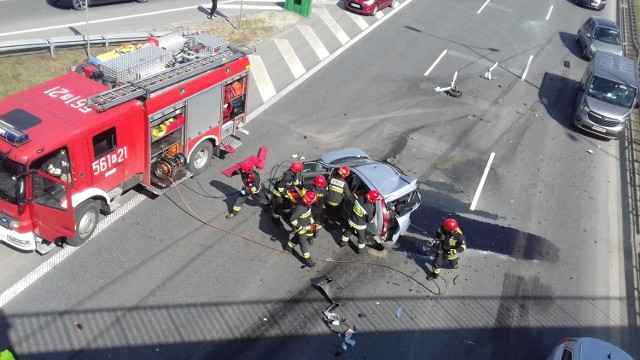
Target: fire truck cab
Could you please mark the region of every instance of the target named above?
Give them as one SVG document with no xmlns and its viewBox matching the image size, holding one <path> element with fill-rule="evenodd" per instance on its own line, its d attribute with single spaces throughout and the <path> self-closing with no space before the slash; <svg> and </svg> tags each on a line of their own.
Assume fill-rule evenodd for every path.
<svg viewBox="0 0 640 360">
<path fill-rule="evenodd" d="M 0 100 L 0 240 L 19 250 L 47 253 L 56 242 L 79 246 L 91 237 L 98 223 L 100 212 L 107 214 L 120 207 L 121 194 L 139 184 L 155 194 L 161 194 L 177 184 L 205 170 L 214 154 L 219 156 L 221 151 L 232 152 L 241 144 L 235 133 L 246 122 L 247 87 L 249 83 L 249 64 L 248 55 L 255 49 L 231 46 L 225 41 L 207 34 L 191 34 L 171 33 L 161 37 L 150 37 L 147 43 L 135 50 L 105 61 L 94 59 L 74 67 L 65 75 Z"/>
</svg>

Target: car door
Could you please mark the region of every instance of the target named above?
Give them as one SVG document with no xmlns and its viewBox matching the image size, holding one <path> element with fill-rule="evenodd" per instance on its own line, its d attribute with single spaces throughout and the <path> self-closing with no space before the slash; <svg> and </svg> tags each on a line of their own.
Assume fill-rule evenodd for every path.
<svg viewBox="0 0 640 360">
<path fill-rule="evenodd" d="M 32 218 L 34 229 L 34 233 L 40 237 L 49 241 L 53 241 L 61 237 L 66 237 L 73 238 L 75 235 L 75 226 L 74 213 L 71 198 L 71 184 L 58 178 L 49 175 L 39 170 L 35 170 L 29 175 L 30 191 L 30 199 L 28 207 Z"/>
<path fill-rule="evenodd" d="M 590 18 L 587 22 L 587 25 L 585 31 L 585 36 L 584 47 L 587 48 L 591 45 L 594 33 L 596 28 L 596 21 Z"/>
</svg>

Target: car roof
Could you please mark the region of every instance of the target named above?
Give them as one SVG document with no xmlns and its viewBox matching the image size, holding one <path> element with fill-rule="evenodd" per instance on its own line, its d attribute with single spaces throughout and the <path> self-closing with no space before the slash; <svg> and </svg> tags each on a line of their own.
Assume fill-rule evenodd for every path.
<svg viewBox="0 0 640 360">
<path fill-rule="evenodd" d="M 619 82 L 623 82 L 627 85 L 637 89 L 638 84 L 637 73 L 634 61 L 626 57 L 603 51 L 596 51 L 593 61 L 596 61 L 594 75 Z"/>
<path fill-rule="evenodd" d="M 612 28 L 617 29 L 619 29 L 617 24 L 614 22 L 608 19 L 596 16 L 592 16 L 591 18 L 595 21 L 597 26 L 603 26 Z"/>
<path fill-rule="evenodd" d="M 609 360 L 607 359 L 616 360 L 633 360 L 631 356 L 619 348 L 605 341 L 589 337 L 583 337 L 576 340 L 577 346 L 581 348 L 580 355 L 581 353 L 580 360 Z"/>
<path fill-rule="evenodd" d="M 374 188 L 380 192 L 383 198 L 388 199 L 392 199 L 405 193 L 405 188 L 412 185 L 416 187 L 417 180 L 404 174 L 397 168 L 391 164 L 372 159 L 362 150 L 358 148 L 346 148 L 330 152 L 321 157 L 321 161 L 330 165 L 338 166 L 347 165 L 370 189 Z"/>
</svg>

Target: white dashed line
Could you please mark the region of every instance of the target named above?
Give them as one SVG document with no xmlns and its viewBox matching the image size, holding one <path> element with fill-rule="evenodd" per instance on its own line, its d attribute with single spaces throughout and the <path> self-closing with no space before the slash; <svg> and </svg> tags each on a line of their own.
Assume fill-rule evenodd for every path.
<svg viewBox="0 0 640 360">
<path fill-rule="evenodd" d="M 279 49 L 292 73 L 296 79 L 303 75 L 306 71 L 303 65 L 295 53 L 295 52 L 287 40 L 279 39 L 273 39 Z"/>
<path fill-rule="evenodd" d="M 486 0 L 486 1 L 482 6 L 477 12 L 478 15 L 485 7 L 490 1 L 491 0 Z"/>
<path fill-rule="evenodd" d="M 358 25 L 361 30 L 362 30 L 366 29 L 369 25 L 368 24 L 362 17 L 362 16 L 349 12 L 346 12 L 351 19 Z"/>
<path fill-rule="evenodd" d="M 425 73 L 424 76 L 427 76 L 439 62 L 442 58 L 447 52 L 447 49 L 445 49 L 435 61 L 431 66 Z"/>
<path fill-rule="evenodd" d="M 350 39 L 349 37 L 342 29 L 338 24 L 331 16 L 326 9 L 318 9 L 317 12 L 323 21 L 329 28 L 334 35 L 335 35 L 342 45 L 346 44 Z"/>
<path fill-rule="evenodd" d="M 547 15 L 545 19 L 545 20 L 549 20 L 551 13 L 553 9 L 553 5 L 552 4 Z"/>
<path fill-rule="evenodd" d="M 330 56 L 329 52 L 320 40 L 312 29 L 308 26 L 304 26 L 300 25 L 298 28 L 312 48 L 321 61 Z"/>
<path fill-rule="evenodd" d="M 478 201 L 483 187 L 494 158 L 495 154 L 495 153 L 492 152 L 489 159 L 476 192 L 469 210 L 474 211 L 476 207 Z"/>
<path fill-rule="evenodd" d="M 269 76 L 265 66 L 260 56 L 256 55 L 249 55 L 249 58 L 251 66 L 251 71 L 252 73 L 263 101 L 263 103 L 275 96 L 277 92 L 276 91 L 272 82 Z"/>
<path fill-rule="evenodd" d="M 530 66 L 533 58 L 533 55 L 531 55 L 527 63 L 526 67 L 522 76 L 521 81 L 524 81 L 528 72 Z"/>
</svg>

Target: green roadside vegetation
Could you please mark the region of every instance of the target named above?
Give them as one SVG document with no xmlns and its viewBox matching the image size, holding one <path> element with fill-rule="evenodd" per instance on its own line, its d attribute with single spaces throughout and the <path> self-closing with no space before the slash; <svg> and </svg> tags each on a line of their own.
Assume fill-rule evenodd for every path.
<svg viewBox="0 0 640 360">
<path fill-rule="evenodd" d="M 53 58 L 48 49 L 26 53 L 6 54 L 0 54 L 0 99 L 17 92 L 64 74 L 74 65 L 81 63 L 88 56 L 86 47 L 55 49 Z M 254 46 L 261 42 L 272 38 L 301 20 L 301 16 L 285 11 L 275 11 L 271 12 L 262 12 L 243 16 L 241 24 L 238 17 L 219 18 L 215 21 L 204 21 L 196 23 L 182 25 L 186 29 L 196 29 L 206 31 L 233 44 L 243 44 L 249 46 Z M 107 48 L 100 46 L 91 46 L 91 52 L 93 56 L 115 49 L 120 45 Z"/>
</svg>

